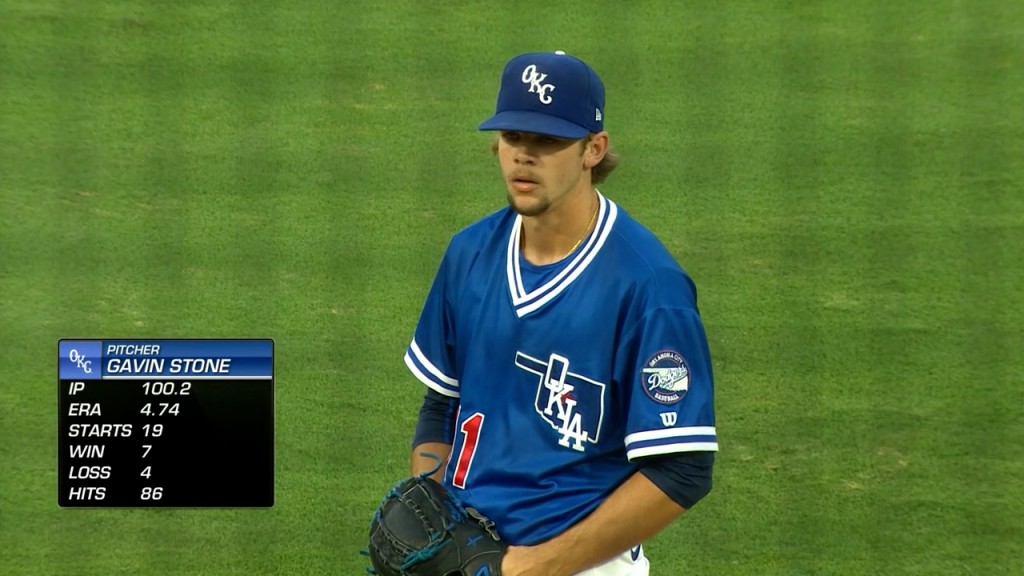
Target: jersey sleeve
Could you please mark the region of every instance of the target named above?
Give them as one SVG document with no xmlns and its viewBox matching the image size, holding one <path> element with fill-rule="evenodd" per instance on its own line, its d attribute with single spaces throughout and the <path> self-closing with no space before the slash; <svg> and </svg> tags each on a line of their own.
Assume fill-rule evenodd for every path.
<svg viewBox="0 0 1024 576">
<path fill-rule="evenodd" d="M 694 307 L 654 307 L 645 312 L 619 348 L 620 381 L 627 385 L 628 407 L 625 447 L 629 461 L 651 456 L 698 451 L 718 451 L 713 402 L 713 376 L 706 336 L 700 316 Z"/>
<path fill-rule="evenodd" d="M 418 322 L 412 342 L 408 346 L 405 356 L 405 363 L 414 376 L 430 388 L 443 395 L 455 398 L 459 398 L 459 383 L 456 376 L 455 349 L 455 334 L 450 279 L 452 255 L 450 247 L 440 266 L 427 297 Z"/>
</svg>

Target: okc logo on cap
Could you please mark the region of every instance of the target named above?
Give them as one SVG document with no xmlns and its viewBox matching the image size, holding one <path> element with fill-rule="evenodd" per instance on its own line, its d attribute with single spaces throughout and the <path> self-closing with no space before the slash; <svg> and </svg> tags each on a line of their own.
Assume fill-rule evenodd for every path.
<svg viewBox="0 0 1024 576">
<path fill-rule="evenodd" d="M 508 62 L 504 68 L 494 116 L 479 125 L 480 130 L 510 131 L 540 134 L 568 139 L 578 139 L 603 130 L 604 86 L 596 72 L 582 60 L 559 51 L 552 53 L 532 53 L 519 55 Z"/>
<path fill-rule="evenodd" d="M 548 91 L 555 90 L 555 86 L 549 83 L 541 84 L 547 78 L 547 74 L 538 73 L 537 68 L 535 64 L 530 64 L 524 70 L 522 76 L 522 82 L 530 86 L 528 91 L 531 93 L 537 93 L 540 101 L 545 104 L 550 104 L 552 100 L 551 96 L 547 94 Z"/>
</svg>

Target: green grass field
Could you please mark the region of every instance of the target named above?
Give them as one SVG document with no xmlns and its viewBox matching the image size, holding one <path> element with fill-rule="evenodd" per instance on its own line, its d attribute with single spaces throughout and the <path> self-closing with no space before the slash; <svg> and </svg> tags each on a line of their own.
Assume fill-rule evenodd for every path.
<svg viewBox="0 0 1024 576">
<path fill-rule="evenodd" d="M 505 203 L 490 138 L 474 129 L 492 110 L 501 66 L 517 52 L 562 49 L 590 61 L 608 85 L 606 125 L 624 161 L 601 190 L 656 232 L 696 281 L 714 359 L 720 451 L 712 495 L 646 546 L 656 575 L 1024 575 L 1024 3 L 1011 0 L 732 2 L 663 0 L 625 3 L 284 1 L 0 0 L 0 573 L 15 575 L 357 575 L 371 513 L 386 488 L 406 472 L 409 442 L 422 389 L 401 362 L 423 300 L 450 234 Z M 148 338 L 267 337 L 276 340 L 276 507 L 268 510 L 61 510 L 56 505 L 55 342 L 64 337 Z"/>
</svg>

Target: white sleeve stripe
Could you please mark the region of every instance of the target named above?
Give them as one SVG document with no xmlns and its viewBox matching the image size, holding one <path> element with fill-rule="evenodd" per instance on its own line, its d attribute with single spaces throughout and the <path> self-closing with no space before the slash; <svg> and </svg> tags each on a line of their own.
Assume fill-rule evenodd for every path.
<svg viewBox="0 0 1024 576">
<path fill-rule="evenodd" d="M 405 363 L 414 376 L 428 387 L 443 395 L 450 397 L 459 397 L 459 391 L 454 391 L 439 384 L 421 371 L 408 352 L 405 356 Z"/>
<path fill-rule="evenodd" d="M 458 387 L 458 381 L 445 375 L 433 364 L 428 360 L 419 348 L 414 339 L 410 345 L 410 349 L 413 353 L 418 361 L 434 376 L 441 382 L 453 387 Z"/>
<path fill-rule="evenodd" d="M 650 431 L 637 432 L 627 435 L 624 442 L 627 446 L 635 442 L 655 440 L 677 437 L 705 435 L 716 436 L 716 430 L 714 426 L 695 426 L 691 427 L 681 427 Z"/>
<path fill-rule="evenodd" d="M 642 457 L 654 455 L 660 455 L 684 452 L 703 451 L 718 451 L 718 442 L 700 442 L 698 443 L 688 443 L 661 445 L 645 447 L 627 451 L 627 459 L 632 460 Z"/>
</svg>

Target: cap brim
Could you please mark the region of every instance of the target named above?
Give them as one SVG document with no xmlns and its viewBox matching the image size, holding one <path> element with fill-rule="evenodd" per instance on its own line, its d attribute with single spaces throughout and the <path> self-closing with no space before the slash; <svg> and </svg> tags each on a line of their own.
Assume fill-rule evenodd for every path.
<svg viewBox="0 0 1024 576">
<path fill-rule="evenodd" d="M 582 139 L 590 133 L 588 129 L 563 119 L 535 112 L 525 111 L 506 111 L 497 114 L 479 125 L 478 129 L 482 131 L 507 131 L 524 132 L 569 139 Z"/>
</svg>

